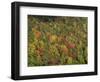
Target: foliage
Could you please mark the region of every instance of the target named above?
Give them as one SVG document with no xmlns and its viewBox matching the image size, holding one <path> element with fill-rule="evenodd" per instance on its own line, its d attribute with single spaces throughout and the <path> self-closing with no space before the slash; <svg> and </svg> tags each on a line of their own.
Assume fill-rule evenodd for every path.
<svg viewBox="0 0 100 82">
<path fill-rule="evenodd" d="M 87 50 L 87 17 L 74 17 L 56 16 L 36 16 L 28 15 L 28 66 L 39 66 L 56 65 L 60 65 L 77 64 L 87 64 L 88 59 Z"/>
</svg>

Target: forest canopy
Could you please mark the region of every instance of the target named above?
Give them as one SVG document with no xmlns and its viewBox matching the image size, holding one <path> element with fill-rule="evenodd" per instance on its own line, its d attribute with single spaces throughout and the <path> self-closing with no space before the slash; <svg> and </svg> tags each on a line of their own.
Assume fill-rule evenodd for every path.
<svg viewBox="0 0 100 82">
<path fill-rule="evenodd" d="M 87 34 L 88 18 L 86 17 L 79 17 L 61 16 L 46 16 L 32 15 L 28 15 L 28 49 L 28 66 L 41 66 L 58 65 L 71 65 L 82 64 L 86 64 L 88 63 L 88 59 L 87 46 L 88 48 L 87 39 Z"/>
</svg>

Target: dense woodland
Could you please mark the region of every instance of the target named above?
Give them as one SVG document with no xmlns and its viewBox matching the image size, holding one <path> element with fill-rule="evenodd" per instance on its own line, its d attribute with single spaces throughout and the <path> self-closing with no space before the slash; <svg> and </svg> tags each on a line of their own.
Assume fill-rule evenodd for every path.
<svg viewBox="0 0 100 82">
<path fill-rule="evenodd" d="M 86 17 L 80 17 L 56 16 L 38 16 L 28 15 L 28 66 L 41 66 L 58 65 L 67 65 L 86 64 L 88 63 L 88 59 L 87 48 L 88 47 L 87 40 L 87 28 L 88 18 Z"/>
</svg>

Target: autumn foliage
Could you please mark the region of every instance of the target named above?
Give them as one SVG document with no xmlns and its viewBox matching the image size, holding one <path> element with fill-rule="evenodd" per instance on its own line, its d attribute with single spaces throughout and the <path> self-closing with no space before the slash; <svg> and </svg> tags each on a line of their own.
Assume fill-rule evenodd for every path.
<svg viewBox="0 0 100 82">
<path fill-rule="evenodd" d="M 87 17 L 73 17 L 55 16 L 36 16 L 28 15 L 28 66 L 41 66 L 56 65 L 60 65 L 81 64 L 86 64 L 88 63 L 87 44 Z"/>
</svg>

